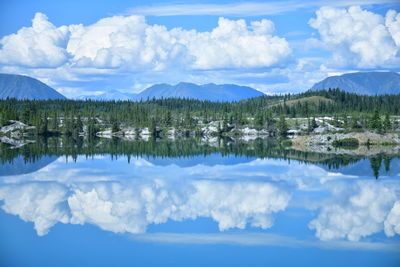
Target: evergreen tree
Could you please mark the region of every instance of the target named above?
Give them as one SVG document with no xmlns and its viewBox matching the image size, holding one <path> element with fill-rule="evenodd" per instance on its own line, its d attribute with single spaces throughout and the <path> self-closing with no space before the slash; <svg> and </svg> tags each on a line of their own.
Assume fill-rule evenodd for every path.
<svg viewBox="0 0 400 267">
<path fill-rule="evenodd" d="M 384 131 L 386 131 L 390 130 L 392 126 L 391 123 L 390 119 L 389 114 L 386 114 L 383 122 L 383 127 Z"/>
<path fill-rule="evenodd" d="M 261 129 L 263 127 L 264 123 L 264 116 L 262 112 L 261 111 L 257 111 L 255 115 L 254 122 L 254 124 L 257 129 Z"/>
<path fill-rule="evenodd" d="M 112 123 L 112 125 L 111 129 L 112 133 L 115 133 L 120 131 L 120 127 L 117 121 L 115 119 Z"/>
<path fill-rule="evenodd" d="M 370 158 L 370 162 L 372 170 L 373 170 L 374 176 L 377 180 L 379 177 L 379 171 L 381 167 L 382 161 L 382 160 L 381 156 L 376 157 Z"/>
<path fill-rule="evenodd" d="M 351 119 L 351 128 L 353 129 L 357 129 L 358 127 L 358 118 L 355 116 L 354 115 Z"/>
<path fill-rule="evenodd" d="M 377 130 L 379 132 L 381 132 L 382 128 L 382 125 L 378 109 L 377 108 L 374 112 L 373 116 L 371 118 L 370 124 L 372 129 Z"/>
<path fill-rule="evenodd" d="M 287 124 L 284 116 L 281 116 L 279 120 L 278 125 L 277 124 L 279 135 L 282 137 L 286 137 L 288 129 L 288 125 Z"/>
<path fill-rule="evenodd" d="M 96 127 L 95 118 L 92 117 L 88 119 L 88 128 L 87 126 L 88 135 L 89 137 L 93 137 L 96 136 L 97 131 L 98 133 L 98 128 Z"/>
<path fill-rule="evenodd" d="M 26 123 L 27 124 L 29 123 L 31 115 L 31 111 L 29 106 L 28 105 L 24 105 L 24 107 L 22 113 L 22 117 L 21 115 L 22 122 Z"/>
<path fill-rule="evenodd" d="M 82 119 L 80 115 L 78 115 L 76 121 L 76 126 L 77 130 L 79 133 L 83 131 L 83 123 Z"/>
<path fill-rule="evenodd" d="M 49 131 L 48 130 L 48 119 L 46 114 L 44 114 L 42 119 L 40 117 L 36 120 L 38 121 L 37 132 L 38 135 L 47 135 Z"/>
<path fill-rule="evenodd" d="M 314 129 L 318 127 L 318 125 L 316 121 L 316 119 L 314 116 L 311 123 L 312 125 L 312 129 Z"/>
<path fill-rule="evenodd" d="M 170 111 L 168 110 L 165 114 L 165 124 L 168 128 L 169 127 L 172 125 L 172 116 Z"/>
<path fill-rule="evenodd" d="M 58 133 L 59 131 L 59 120 L 58 113 L 56 112 L 52 112 L 52 114 L 49 126 L 50 126 L 51 131 L 54 133 Z"/>
<path fill-rule="evenodd" d="M 391 171 L 390 170 L 391 160 L 392 159 L 387 156 L 385 156 L 383 160 L 386 173 L 387 172 Z"/>
<path fill-rule="evenodd" d="M 308 121 L 307 132 L 310 133 L 316 128 L 319 126 L 317 125 L 315 117 L 314 116 L 312 120 L 308 119 Z"/>
<path fill-rule="evenodd" d="M 348 129 L 349 127 L 348 117 L 347 114 L 344 114 L 343 117 L 343 128 Z"/>
<path fill-rule="evenodd" d="M 155 118 L 152 118 L 150 121 L 149 131 L 150 133 L 153 137 L 157 137 L 158 135 L 157 131 Z"/>
</svg>

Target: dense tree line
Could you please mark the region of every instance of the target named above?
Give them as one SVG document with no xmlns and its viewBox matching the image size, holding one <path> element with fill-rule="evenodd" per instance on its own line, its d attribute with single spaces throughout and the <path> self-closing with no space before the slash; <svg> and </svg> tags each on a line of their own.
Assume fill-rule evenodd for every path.
<svg viewBox="0 0 400 267">
<path fill-rule="evenodd" d="M 62 136 L 64 137 L 37 137 L 34 143 L 28 144 L 22 147 L 9 149 L 9 145 L 0 143 L 0 164 L 9 163 L 13 163 L 14 159 L 18 157 L 22 157 L 25 163 L 33 163 L 46 156 L 59 156 L 74 161 L 80 156 L 93 157 L 97 155 L 103 155 L 107 154 L 116 159 L 122 156 L 126 157 L 129 161 L 139 157 L 147 159 L 152 158 L 192 158 L 198 156 L 204 157 L 213 154 L 218 154 L 223 157 L 232 155 L 237 156 L 242 156 L 254 158 L 266 158 L 281 159 L 289 161 L 293 160 L 306 164 L 320 164 L 325 166 L 329 169 L 337 169 L 357 162 L 366 158 L 365 156 L 353 155 L 339 155 L 300 151 L 281 146 L 281 144 L 274 139 L 258 139 L 251 141 L 247 141 L 233 140 L 229 138 L 222 138 L 218 140 L 217 144 L 212 144 L 193 138 L 175 140 L 163 139 L 151 139 L 148 141 L 139 140 L 133 141 L 124 141 L 118 138 L 111 139 L 74 137 Z M 391 162 L 393 156 L 387 155 L 377 155 L 372 157 L 368 158 L 375 177 L 378 177 L 381 166 L 384 166 L 385 171 L 389 171 Z"/>
<path fill-rule="evenodd" d="M 292 95 L 264 96 L 232 103 L 203 101 L 188 99 L 155 99 L 137 102 L 129 101 L 88 101 L 56 100 L 36 101 L 8 99 L 0 101 L 0 126 L 8 124 L 10 120 L 18 120 L 30 125 L 36 126 L 36 134 L 41 135 L 63 134 L 69 136 L 76 136 L 84 130 L 91 136 L 105 128 L 110 128 L 115 133 L 123 127 L 143 128 L 147 126 L 153 135 L 157 135 L 160 128 L 195 129 L 200 124 L 205 124 L 215 121 L 219 121 L 219 132 L 228 131 L 236 127 L 250 126 L 258 129 L 275 128 L 282 134 L 288 129 L 284 119 L 291 118 L 308 118 L 310 131 L 316 126 L 315 116 L 330 116 L 334 118 L 333 123 L 346 128 L 367 128 L 382 131 L 394 128 L 389 115 L 400 115 L 400 95 L 364 96 L 344 92 L 337 89 L 331 89 L 326 91 L 308 92 Z M 307 101 L 311 97 L 319 97 L 320 101 Z"/>
</svg>

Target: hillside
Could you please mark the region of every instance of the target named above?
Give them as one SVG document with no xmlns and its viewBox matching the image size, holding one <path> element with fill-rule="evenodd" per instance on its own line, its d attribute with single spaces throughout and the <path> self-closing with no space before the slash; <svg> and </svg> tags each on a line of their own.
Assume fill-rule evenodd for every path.
<svg viewBox="0 0 400 267">
<path fill-rule="evenodd" d="M 396 94 L 400 94 L 400 74 L 393 72 L 359 72 L 355 73 L 350 73 L 339 76 L 335 76 L 329 77 L 315 84 L 309 91 L 318 91 L 331 88 L 339 88 L 340 90 L 361 95 L 373 95 Z"/>
<path fill-rule="evenodd" d="M 272 107 L 285 104 L 287 106 L 291 107 L 295 106 L 299 104 L 305 104 L 303 103 L 318 105 L 321 103 L 330 104 L 328 103 L 333 103 L 334 101 L 325 97 L 321 96 L 310 96 L 308 97 L 303 97 L 298 99 L 288 100 L 286 101 L 280 100 L 276 103 L 271 104 L 269 107 Z"/>
<path fill-rule="evenodd" d="M 0 99 L 13 98 L 19 99 L 38 100 L 44 100 L 51 99 L 49 100 L 60 99 L 66 99 L 66 97 L 59 93 L 55 90 L 42 82 L 36 79 L 27 76 L 10 74 L 0 74 Z"/>
<path fill-rule="evenodd" d="M 249 87 L 230 84 L 225 84 L 221 85 L 213 84 L 198 85 L 191 83 L 184 83 L 182 82 L 176 85 L 162 84 L 153 85 L 139 94 L 136 99 L 141 100 L 167 98 L 182 98 L 213 101 L 224 102 L 240 101 L 241 100 L 265 95 L 263 93 L 254 89 Z"/>
</svg>

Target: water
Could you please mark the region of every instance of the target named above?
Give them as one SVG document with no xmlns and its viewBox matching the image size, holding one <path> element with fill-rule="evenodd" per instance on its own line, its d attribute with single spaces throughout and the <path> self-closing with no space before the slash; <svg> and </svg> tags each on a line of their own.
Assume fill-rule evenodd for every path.
<svg viewBox="0 0 400 267">
<path fill-rule="evenodd" d="M 381 154 L 373 157 L 301 153 L 277 147 L 273 142 L 259 140 L 247 143 L 221 141 L 216 143 L 205 143 L 197 140 L 133 142 L 123 142 L 116 140 L 98 140 L 91 143 L 81 140 L 53 140 L 49 139 L 19 148 L 1 147 L 2 166 L 0 170 L 0 266 L 283 266 L 400 266 L 400 158 L 396 155 Z"/>
</svg>

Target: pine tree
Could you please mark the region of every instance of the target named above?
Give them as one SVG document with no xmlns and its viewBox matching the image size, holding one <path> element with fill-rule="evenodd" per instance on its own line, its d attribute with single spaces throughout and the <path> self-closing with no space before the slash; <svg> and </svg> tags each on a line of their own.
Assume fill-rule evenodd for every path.
<svg viewBox="0 0 400 267">
<path fill-rule="evenodd" d="M 318 125 L 316 121 L 316 119 L 317 118 L 313 117 L 312 122 L 312 129 L 314 129 L 318 127 Z"/>
<path fill-rule="evenodd" d="M 378 109 L 375 110 L 370 122 L 370 127 L 373 129 L 379 131 L 377 132 L 381 132 L 382 128 L 382 125 Z"/>
<path fill-rule="evenodd" d="M 284 116 L 282 115 L 279 120 L 278 125 L 277 124 L 279 135 L 282 137 L 286 137 L 288 129 L 288 125 L 287 124 Z"/>
<path fill-rule="evenodd" d="M 358 118 L 354 116 L 352 116 L 351 121 L 351 128 L 354 129 L 358 128 Z"/>
<path fill-rule="evenodd" d="M 257 111 L 254 118 L 254 124 L 257 129 L 261 129 L 263 127 L 264 123 L 264 117 L 262 112 L 261 111 Z"/>
<path fill-rule="evenodd" d="M 88 119 L 88 135 L 89 137 L 93 137 L 97 135 L 96 134 L 98 130 L 96 126 L 95 119 L 92 117 Z"/>
<path fill-rule="evenodd" d="M 319 126 L 317 125 L 315 117 L 314 116 L 312 120 L 308 119 L 308 121 L 307 132 L 310 133 L 316 128 Z"/>
<path fill-rule="evenodd" d="M 168 110 L 165 114 L 165 124 L 168 128 L 169 127 L 172 125 L 172 119 L 171 112 Z"/>
<path fill-rule="evenodd" d="M 120 131 L 120 128 L 118 123 L 115 119 L 112 123 L 112 125 L 111 129 L 112 133 L 115 133 Z"/>
<path fill-rule="evenodd" d="M 153 137 L 157 137 L 158 134 L 157 131 L 155 118 L 152 118 L 150 121 L 149 131 L 150 133 Z"/>
<path fill-rule="evenodd" d="M 343 117 L 343 127 L 346 129 L 350 128 L 349 127 L 348 117 L 347 114 L 344 114 Z"/>
<path fill-rule="evenodd" d="M 57 112 L 53 112 L 51 117 L 50 124 L 50 128 L 52 132 L 57 133 L 59 132 L 58 117 L 58 116 Z"/>
<path fill-rule="evenodd" d="M 79 133 L 83 131 L 83 123 L 82 119 L 80 115 L 79 114 L 76 120 L 76 127 Z"/>
<path fill-rule="evenodd" d="M 381 156 L 376 156 L 378 157 L 370 158 L 371 169 L 372 168 L 374 175 L 374 176 L 377 180 L 379 177 L 379 172 L 381 167 L 382 161 L 382 160 Z"/>
<path fill-rule="evenodd" d="M 391 123 L 390 119 L 389 114 L 386 114 L 383 122 L 383 127 L 384 131 L 386 131 L 390 130 L 392 126 Z"/>
</svg>

